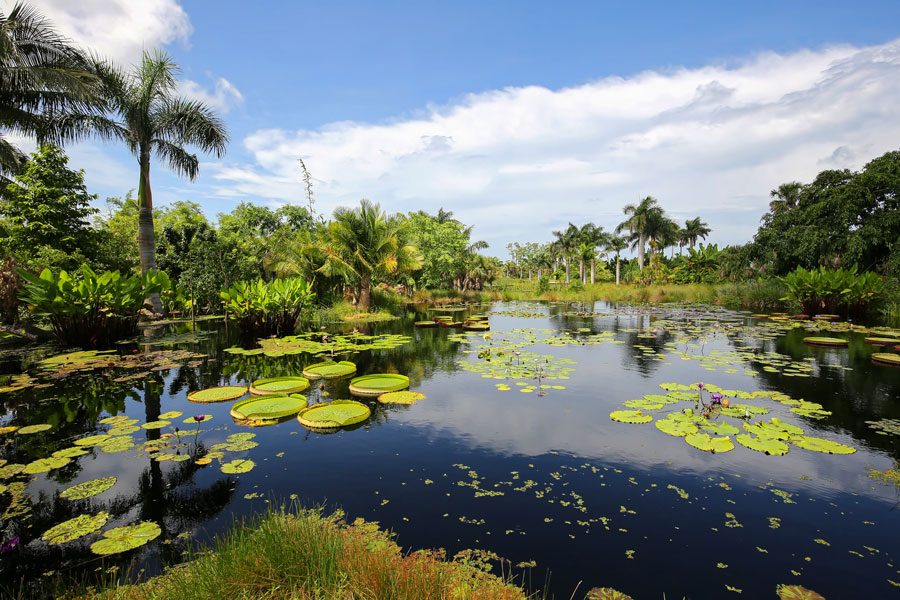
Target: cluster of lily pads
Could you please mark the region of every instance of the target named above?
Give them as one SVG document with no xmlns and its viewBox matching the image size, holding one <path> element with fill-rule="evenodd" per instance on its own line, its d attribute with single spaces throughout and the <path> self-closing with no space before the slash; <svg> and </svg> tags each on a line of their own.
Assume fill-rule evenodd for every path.
<svg viewBox="0 0 900 600">
<path fill-rule="evenodd" d="M 796 415 L 813 418 L 823 418 L 832 414 L 817 403 L 793 399 L 783 393 L 763 390 L 750 393 L 737 390 L 725 390 L 712 384 L 695 383 L 691 385 L 664 383 L 659 385 L 667 394 L 649 394 L 640 399 L 625 401 L 626 409 L 613 411 L 609 417 L 615 421 L 633 424 L 645 424 L 655 420 L 655 427 L 666 434 L 684 438 L 686 443 L 698 449 L 714 453 L 731 451 L 735 447 L 730 436 L 743 446 L 767 455 L 784 455 L 789 451 L 790 445 L 817 452 L 832 454 L 853 454 L 857 449 L 834 441 L 807 435 L 801 427 L 785 422 L 774 416 L 768 421 L 754 419 L 770 413 L 770 409 L 755 404 L 731 402 L 731 398 L 743 400 L 766 399 L 779 403 Z M 725 418 L 738 419 L 739 426 Z M 708 403 L 704 397 L 705 393 L 710 395 Z M 683 409 L 684 402 L 692 405 Z"/>
<path fill-rule="evenodd" d="M 396 348 L 412 341 L 412 337 L 396 334 L 387 334 L 375 336 L 356 333 L 337 335 L 332 335 L 325 333 L 305 333 L 281 338 L 265 338 L 258 340 L 260 348 L 248 349 L 237 347 L 228 348 L 224 351 L 233 354 L 253 356 L 261 354 L 270 357 L 307 353 L 314 355 L 354 353 L 369 350 L 387 350 Z"/>
</svg>

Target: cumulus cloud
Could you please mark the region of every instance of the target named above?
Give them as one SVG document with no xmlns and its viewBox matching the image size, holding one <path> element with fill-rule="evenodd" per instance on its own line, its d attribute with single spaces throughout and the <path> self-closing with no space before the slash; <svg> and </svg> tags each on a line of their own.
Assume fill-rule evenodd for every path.
<svg viewBox="0 0 900 600">
<path fill-rule="evenodd" d="M 743 242 L 751 237 L 768 202 L 768 191 L 788 180 L 810 180 L 826 161 L 857 169 L 863 161 L 896 147 L 900 126 L 900 40 L 875 47 L 837 46 L 788 54 L 762 53 L 734 66 L 711 65 L 700 68 L 645 72 L 629 77 L 610 77 L 557 91 L 538 86 L 515 87 L 468 95 L 452 105 L 426 107 L 415 116 L 380 123 L 334 122 L 312 130 L 265 129 L 250 134 L 243 141 L 254 162 L 214 166 L 221 192 L 296 202 L 302 188 L 296 159 L 301 156 L 317 180 L 318 209 L 327 210 L 368 196 L 392 211 L 448 207 L 467 223 L 476 223 L 476 234 L 489 240 L 498 255 L 509 240 L 547 240 L 550 231 L 570 220 L 581 223 L 591 220 L 611 230 L 621 219 L 621 206 L 647 195 L 656 196 L 675 219 L 703 216 L 713 226 L 715 242 Z"/>
<path fill-rule="evenodd" d="M 236 86 L 226 79 L 221 77 L 215 80 L 214 86 L 214 90 L 210 92 L 197 82 L 190 80 L 182 80 L 180 83 L 180 90 L 183 95 L 203 102 L 216 111 L 223 114 L 228 112 L 232 107 L 243 102 L 243 96 Z"/>
<path fill-rule="evenodd" d="M 56 30 L 84 47 L 90 48 L 123 64 L 129 65 L 139 61 L 144 48 L 154 48 L 175 42 L 186 45 L 193 29 L 186 11 L 176 0 L 42 0 L 37 8 L 53 23 Z M 2 4 L 7 11 L 13 4 L 12 0 L 3 0 Z"/>
</svg>

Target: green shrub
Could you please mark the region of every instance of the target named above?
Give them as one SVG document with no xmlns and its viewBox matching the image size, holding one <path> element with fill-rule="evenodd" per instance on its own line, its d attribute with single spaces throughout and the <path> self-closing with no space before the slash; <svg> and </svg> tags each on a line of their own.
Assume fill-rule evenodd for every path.
<svg viewBox="0 0 900 600">
<path fill-rule="evenodd" d="M 56 276 L 48 269 L 44 269 L 39 277 L 21 269 L 19 273 L 25 281 L 20 298 L 34 316 L 47 317 L 57 338 L 63 344 L 93 349 L 108 347 L 117 340 L 136 334 L 139 312 L 146 298 L 171 285 L 165 272 L 152 273 L 142 276 L 123 276 L 117 271 L 108 271 L 99 275 L 85 265 L 81 268 L 80 279 L 75 279 L 63 270 Z"/>
<path fill-rule="evenodd" d="M 225 304 L 226 312 L 237 321 L 242 333 L 261 337 L 290 335 L 294 332 L 296 324 L 302 313 L 310 308 L 315 298 L 315 294 L 312 290 L 312 283 L 298 277 L 265 282 L 261 279 L 251 282 L 237 282 L 228 289 L 219 293 Z"/>
<path fill-rule="evenodd" d="M 884 288 L 884 279 L 879 275 L 872 272 L 857 275 L 857 266 L 847 269 L 828 270 L 821 266 L 817 269 L 807 270 L 801 267 L 779 279 L 788 289 L 787 295 L 781 299 L 799 302 L 804 313 L 812 316 L 816 314 L 849 314 L 858 317 L 866 312 L 869 305 Z"/>
</svg>

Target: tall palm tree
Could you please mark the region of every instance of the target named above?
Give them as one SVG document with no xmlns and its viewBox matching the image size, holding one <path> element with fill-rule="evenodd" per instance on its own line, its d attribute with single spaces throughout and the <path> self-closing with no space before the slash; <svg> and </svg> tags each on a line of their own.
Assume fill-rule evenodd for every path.
<svg viewBox="0 0 900 600">
<path fill-rule="evenodd" d="M 556 238 L 555 243 L 557 250 L 564 260 L 566 276 L 566 284 L 569 285 L 570 281 L 570 259 L 573 252 L 578 245 L 579 228 L 570 222 L 565 230 L 557 231 L 553 231 L 553 234 Z"/>
<path fill-rule="evenodd" d="M 628 247 L 629 243 L 627 239 L 624 237 L 616 235 L 608 235 L 605 246 L 610 252 L 615 252 L 616 260 L 616 285 L 619 285 L 620 281 L 620 252 Z"/>
<path fill-rule="evenodd" d="M 56 33 L 49 22 L 36 10 L 22 3 L 17 3 L 8 14 L 0 13 L 0 194 L 26 160 L 26 156 L 17 148 L 1 135 L 4 130 L 35 137 L 39 143 L 50 142 L 58 144 L 80 138 L 86 133 L 89 120 L 102 110 L 103 102 L 97 78 L 92 74 L 88 58 L 68 40 Z"/>
<path fill-rule="evenodd" d="M 358 208 L 352 209 L 340 207 L 334 211 L 334 218 L 325 231 L 326 242 L 323 246 L 325 261 L 318 271 L 327 276 L 339 275 L 355 279 L 358 287 L 358 307 L 365 312 L 371 307 L 371 285 L 374 278 L 420 269 L 422 262 L 418 249 L 409 242 L 410 236 L 404 219 L 399 216 L 388 217 L 378 204 L 362 199 Z"/>
<path fill-rule="evenodd" d="M 770 191 L 770 197 L 775 198 L 770 203 L 770 210 L 773 215 L 788 211 L 797 207 L 803 186 L 800 182 L 794 181 L 788 183 L 782 184 L 777 188 Z"/>
<path fill-rule="evenodd" d="M 112 117 L 95 125 L 98 136 L 124 141 L 138 161 L 140 172 L 138 192 L 139 217 L 138 238 L 141 269 L 143 274 L 156 268 L 155 244 L 152 195 L 150 181 L 151 155 L 163 161 L 174 171 L 192 181 L 197 177 L 200 163 L 196 155 L 186 150 L 185 146 L 196 146 L 204 152 L 220 157 L 224 155 L 229 138 L 224 123 L 206 104 L 176 95 L 178 67 L 167 54 L 161 51 L 145 51 L 140 65 L 129 71 L 124 71 L 109 62 L 95 60 L 94 68 L 101 81 Z M 151 298 L 155 312 L 162 312 L 159 296 Z"/>
<path fill-rule="evenodd" d="M 644 266 L 645 247 L 648 237 L 648 227 L 654 219 L 662 214 L 662 209 L 655 198 L 648 196 L 636 204 L 630 204 L 623 207 L 623 212 L 628 218 L 617 226 L 616 233 L 620 233 L 627 229 L 630 234 L 629 238 L 632 243 L 632 247 L 637 249 L 638 255 L 638 265 L 641 270 Z"/>
<path fill-rule="evenodd" d="M 683 244 L 687 245 L 692 249 L 699 239 L 705 240 L 711 231 L 706 222 L 701 221 L 700 217 L 685 221 L 685 226 L 681 233 L 681 237 Z"/>
</svg>

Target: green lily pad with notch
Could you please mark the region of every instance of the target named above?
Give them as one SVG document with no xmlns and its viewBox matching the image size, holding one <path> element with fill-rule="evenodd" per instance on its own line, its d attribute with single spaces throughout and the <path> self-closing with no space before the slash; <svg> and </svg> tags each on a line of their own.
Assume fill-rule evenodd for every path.
<svg viewBox="0 0 900 600">
<path fill-rule="evenodd" d="M 323 378 L 328 379 L 342 377 L 350 375 L 357 371 L 357 366 L 353 363 L 349 361 L 342 361 L 338 362 L 330 361 L 325 361 L 309 365 L 303 370 L 302 375 L 311 380 Z"/>
<path fill-rule="evenodd" d="M 663 408 L 663 403 L 656 403 L 646 399 L 632 399 L 634 400 L 629 400 L 623 403 L 626 407 L 634 409 L 651 410 L 658 410 Z"/>
<path fill-rule="evenodd" d="M 317 404 L 300 411 L 297 417 L 298 421 L 306 427 L 313 429 L 331 429 L 353 425 L 367 420 L 371 414 L 371 409 L 364 404 L 353 400 L 337 400 L 326 404 Z"/>
<path fill-rule="evenodd" d="M 743 417 L 748 412 L 752 415 L 763 415 L 768 414 L 769 410 L 765 408 L 753 405 L 740 403 L 733 403 L 726 407 L 719 408 L 720 413 L 726 416 L 735 417 Z"/>
<path fill-rule="evenodd" d="M 386 392 L 399 391 L 409 387 L 409 378 L 403 375 L 397 374 L 383 373 L 381 374 L 373 374 L 357 377 L 351 380 L 349 390 L 351 394 L 359 396 L 370 397 L 377 397 Z"/>
<path fill-rule="evenodd" d="M 677 403 L 678 399 L 674 395 L 648 394 L 643 396 L 643 399 L 653 403 L 657 403 L 666 405 L 669 404 L 673 404 Z"/>
<path fill-rule="evenodd" d="M 696 433 L 685 436 L 685 441 L 690 445 L 701 450 L 716 453 L 720 453 L 730 451 L 734 449 L 734 445 L 729 436 L 719 437 L 712 437 L 708 434 L 704 433 Z"/>
<path fill-rule="evenodd" d="M 642 424 L 650 422 L 653 420 L 652 416 L 646 415 L 640 410 L 618 410 L 610 413 L 610 418 L 615 421 L 624 423 L 635 424 Z"/>
<path fill-rule="evenodd" d="M 671 419 L 668 418 L 655 421 L 655 426 L 661 431 L 669 435 L 679 437 L 683 437 L 689 434 L 697 433 L 699 428 L 691 421 Z"/>
<path fill-rule="evenodd" d="M 256 433 L 246 432 L 241 432 L 232 434 L 226 437 L 226 441 L 233 443 L 247 441 L 251 440 L 256 437 Z"/>
<path fill-rule="evenodd" d="M 183 412 L 179 411 L 169 411 L 159 415 L 159 419 L 165 420 L 169 420 L 177 418 L 183 415 Z"/>
<path fill-rule="evenodd" d="M 33 434 L 41 432 L 46 431 L 52 428 L 52 425 L 48 424 L 36 424 L 19 428 L 17 432 L 19 434 L 26 435 Z"/>
<path fill-rule="evenodd" d="M 673 391 L 668 394 L 668 396 L 676 400 L 685 401 L 697 401 L 699 398 L 699 394 L 694 392 L 678 391 Z"/>
<path fill-rule="evenodd" d="M 252 460 L 246 459 L 236 459 L 227 463 L 223 463 L 220 468 L 223 473 L 230 474 L 239 474 L 248 472 L 254 468 L 255 464 Z"/>
<path fill-rule="evenodd" d="M 119 426 L 123 421 L 129 420 L 129 417 L 126 415 L 115 415 L 100 420 L 99 423 L 102 424 Z"/>
<path fill-rule="evenodd" d="M 192 392 L 188 394 L 188 400 L 192 402 L 208 403 L 230 401 L 239 399 L 247 393 L 248 389 L 246 386 L 221 386 Z"/>
<path fill-rule="evenodd" d="M 700 422 L 699 426 L 703 431 L 711 434 L 712 435 L 727 436 L 736 434 L 740 432 L 739 428 L 725 421 L 717 422 L 706 421 L 705 423 Z"/>
<path fill-rule="evenodd" d="M 141 427 L 134 425 L 130 425 L 126 426 L 116 427 L 108 430 L 107 433 L 110 436 L 119 436 L 128 435 L 140 430 Z"/>
<path fill-rule="evenodd" d="M 110 515 L 106 512 L 101 512 L 95 515 L 83 514 L 58 524 L 46 531 L 40 538 L 50 545 L 56 545 L 75 540 L 95 532 L 102 528 L 107 522 Z"/>
<path fill-rule="evenodd" d="M 798 436 L 789 438 L 789 442 L 795 446 L 816 452 L 831 454 L 841 454 L 846 455 L 855 453 L 856 449 L 838 442 L 833 441 L 811 436 Z"/>
<path fill-rule="evenodd" d="M 70 487 L 60 493 L 60 497 L 69 500 L 78 500 L 88 498 L 99 494 L 109 489 L 116 483 L 117 478 L 114 476 L 90 480 Z"/>
<path fill-rule="evenodd" d="M 156 421 L 149 422 L 141 425 L 141 428 L 148 430 L 153 430 L 160 429 L 166 426 L 171 424 L 171 422 L 166 420 L 158 420 Z"/>
<path fill-rule="evenodd" d="M 268 394 L 239 401 L 232 406 L 230 413 L 233 418 L 241 420 L 262 419 L 277 419 L 293 415 L 306 407 L 308 403 L 305 397 L 299 394 L 290 396 L 284 395 Z"/>
<path fill-rule="evenodd" d="M 73 458 L 85 455 L 89 452 L 85 448 L 81 447 L 75 446 L 55 451 L 50 455 L 58 458 Z"/>
<path fill-rule="evenodd" d="M 309 387 L 309 381 L 306 377 L 292 376 L 281 377 L 265 378 L 254 381 L 250 387 L 250 393 L 254 395 L 283 395 L 301 392 Z"/>
<path fill-rule="evenodd" d="M 52 457 L 38 459 L 26 465 L 22 472 L 26 474 L 35 474 L 44 473 L 54 469 L 60 468 L 70 463 L 72 459 L 65 457 Z"/>
<path fill-rule="evenodd" d="M 742 433 L 735 436 L 736 441 L 749 449 L 769 455 L 785 455 L 789 450 L 789 445 L 775 438 L 766 437 L 762 437 L 745 433 Z"/>
<path fill-rule="evenodd" d="M 103 532 L 104 538 L 92 544 L 90 548 L 93 553 L 100 555 L 109 555 L 124 552 L 144 545 L 161 534 L 161 529 L 156 523 L 148 521 L 129 526 L 119 527 Z"/>
</svg>

